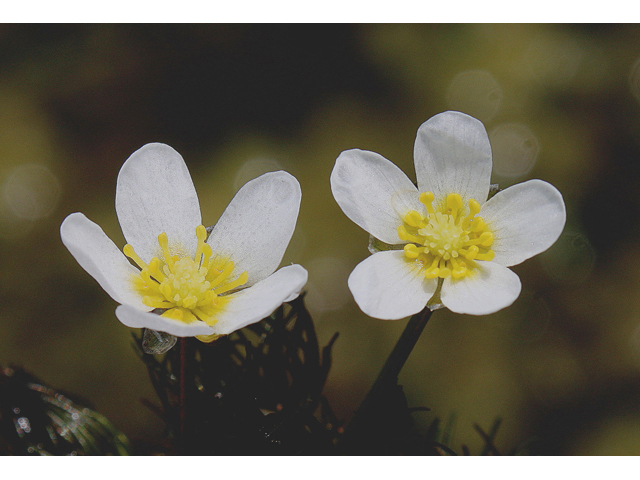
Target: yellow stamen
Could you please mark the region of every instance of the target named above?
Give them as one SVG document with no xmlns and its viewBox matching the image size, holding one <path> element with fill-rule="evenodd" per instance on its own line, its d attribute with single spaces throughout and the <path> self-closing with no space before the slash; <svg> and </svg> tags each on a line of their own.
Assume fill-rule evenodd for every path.
<svg viewBox="0 0 640 480">
<path fill-rule="evenodd" d="M 453 219 L 457 218 L 458 211 L 462 208 L 464 204 L 462 198 L 459 194 L 452 193 L 447 196 L 446 202 L 447 206 L 450 210 L 450 214 Z"/>
<path fill-rule="evenodd" d="M 141 269 L 143 269 L 147 267 L 147 265 L 135 252 L 133 248 L 130 244 L 126 244 L 123 248 L 123 253 L 128 257 L 134 261 Z"/>
<path fill-rule="evenodd" d="M 168 318 L 187 323 L 202 321 L 211 326 L 216 324 L 218 315 L 227 302 L 226 293 L 237 289 L 247 283 L 249 276 L 247 271 L 234 275 L 235 279 L 230 280 L 236 265 L 227 258 L 219 257 L 213 258 L 213 249 L 205 242 L 207 235 L 205 227 L 201 225 L 196 228 L 197 244 L 195 254 L 191 257 L 183 254 L 180 245 L 170 245 L 168 236 L 164 232 L 157 236 L 161 255 L 153 258 L 147 264 L 136 254 L 132 246 L 127 244 L 122 251 L 140 268 L 140 272 L 132 277 L 133 288 L 141 295 L 143 303 L 151 308 L 164 310 L 161 315 Z M 203 341 L 213 341 L 218 335 L 201 336 Z"/>
<path fill-rule="evenodd" d="M 245 284 L 248 279 L 248 273 L 245 271 L 240 275 L 235 280 L 213 290 L 218 295 L 225 293 Z"/>
<path fill-rule="evenodd" d="M 404 247 L 405 254 L 408 258 L 412 258 L 413 259 L 417 258 L 420 252 L 420 249 L 414 244 L 406 244 Z"/>
<path fill-rule="evenodd" d="M 422 192 L 418 198 L 425 208 L 422 212 L 411 210 L 403 216 L 403 224 L 398 227 L 398 235 L 401 240 L 408 243 L 403 247 L 406 261 L 416 262 L 422 270 L 425 278 L 465 278 L 477 269 L 477 261 L 491 261 L 494 257 L 494 253 L 491 249 L 495 239 L 482 217 L 478 216 L 481 210 L 480 202 L 470 198 L 466 207 L 460 194 L 450 192 L 442 201 L 436 202 L 433 192 Z"/>
<path fill-rule="evenodd" d="M 170 270 L 173 268 L 174 260 L 169 251 L 168 246 L 168 235 L 164 232 L 158 235 L 158 242 L 160 246 L 167 266 Z"/>
<path fill-rule="evenodd" d="M 426 208 L 428 213 L 434 213 L 434 209 L 432 205 L 432 203 L 434 199 L 434 194 L 431 192 L 422 192 L 419 197 L 419 201 L 424 204 Z"/>
<path fill-rule="evenodd" d="M 155 278 L 158 282 L 162 282 L 166 277 L 165 276 L 160 269 L 160 263 L 159 258 L 155 257 L 150 261 L 148 268 L 149 272 L 153 278 Z"/>
<path fill-rule="evenodd" d="M 210 282 L 212 288 L 214 288 L 221 284 L 229 277 L 235 266 L 233 262 L 229 261 L 225 265 L 222 271 L 218 272 L 217 276 L 214 280 Z M 214 272 L 216 271 L 212 269 Z"/>
<path fill-rule="evenodd" d="M 410 241 L 415 243 L 419 243 L 419 238 L 414 235 L 409 234 L 406 229 L 404 225 L 402 225 L 398 227 L 398 235 L 401 240 L 406 241 Z"/>
</svg>

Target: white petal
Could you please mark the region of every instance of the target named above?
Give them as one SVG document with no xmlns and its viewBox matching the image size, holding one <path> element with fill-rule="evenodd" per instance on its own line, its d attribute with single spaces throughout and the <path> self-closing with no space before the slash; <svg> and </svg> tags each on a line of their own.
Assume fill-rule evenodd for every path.
<svg viewBox="0 0 640 480">
<path fill-rule="evenodd" d="M 247 271 L 249 275 L 247 285 L 252 285 L 273 273 L 279 265 L 293 233 L 297 219 L 301 198 L 301 190 L 298 181 L 284 170 L 265 174 L 245 184 L 236 194 L 213 229 L 207 241 L 216 256 L 229 257 L 235 264 L 234 275 Z"/>
<path fill-rule="evenodd" d="M 443 199 L 450 193 L 460 193 L 466 205 L 469 199 L 473 198 L 482 204 L 487 198 L 489 190 L 492 164 L 491 147 L 484 125 L 478 120 L 468 115 L 452 111 L 439 114 L 426 121 L 419 128 L 414 148 L 414 157 L 418 187 L 421 192 L 432 191 L 437 202 Z"/>
<path fill-rule="evenodd" d="M 132 328 L 147 328 L 168 333 L 175 336 L 182 337 L 190 337 L 200 335 L 210 335 L 214 333 L 213 329 L 203 322 L 199 320 L 191 323 L 187 323 L 158 315 L 158 314 L 142 311 L 127 305 L 122 305 L 117 307 L 115 312 L 118 319 L 125 325 Z"/>
<path fill-rule="evenodd" d="M 348 284 L 356 302 L 363 312 L 372 317 L 387 320 L 397 320 L 418 313 L 424 308 L 436 289 L 437 284 L 436 280 L 426 280 L 414 264 L 407 262 L 403 251 L 387 251 L 374 254 L 357 265 L 349 277 Z"/>
<path fill-rule="evenodd" d="M 495 251 L 494 262 L 507 266 L 515 265 L 548 249 L 558 238 L 562 232 L 566 219 L 565 205 L 562 196 L 558 190 L 548 183 L 541 180 L 532 180 L 509 187 L 498 193 L 483 205 L 480 214 L 494 234 L 495 240 L 491 248 Z"/>
<path fill-rule="evenodd" d="M 229 334 L 248 325 L 259 321 L 268 316 L 285 301 L 291 301 L 297 297 L 306 283 L 308 276 L 307 271 L 299 265 L 291 265 L 282 268 L 273 274 L 252 286 L 229 296 L 230 300 L 218 317 L 218 321 L 213 327 L 213 333 L 220 334 Z"/>
<path fill-rule="evenodd" d="M 424 210 L 418 199 L 418 190 L 405 173 L 394 164 L 379 154 L 363 150 L 353 149 L 342 152 L 337 159 L 331 175 L 331 188 L 335 199 L 347 217 L 370 234 L 386 243 L 395 244 L 405 243 L 398 238 L 397 229 L 402 223 L 402 216 L 411 210 Z"/>
<path fill-rule="evenodd" d="M 132 266 L 124 255 L 98 225 L 88 219 L 81 213 L 73 213 L 64 220 L 60 228 L 60 232 L 62 241 L 83 269 L 87 271 L 116 302 L 133 305 L 141 309 L 149 310 L 149 308 L 142 304 L 141 297 L 133 290 L 131 277 L 138 274 L 138 270 Z"/>
<path fill-rule="evenodd" d="M 453 312 L 477 315 L 483 315 L 493 313 L 510 305 L 517 299 L 521 290 L 521 283 L 519 277 L 508 268 L 494 262 L 486 262 L 480 261 L 478 269 L 474 274 L 457 280 L 450 277 L 444 280 L 441 292 L 442 303 Z"/>
<path fill-rule="evenodd" d="M 127 242 L 131 244 L 138 255 L 146 262 L 159 254 L 158 235 L 163 232 L 167 234 L 170 247 L 175 246 L 188 255 L 194 254 L 197 241 L 195 229 L 201 223 L 201 214 L 198 199 L 191 177 L 182 157 L 170 146 L 153 142 L 144 146 L 132 154 L 123 165 L 118 175 L 116 191 L 116 210 L 122 230 Z"/>
</svg>

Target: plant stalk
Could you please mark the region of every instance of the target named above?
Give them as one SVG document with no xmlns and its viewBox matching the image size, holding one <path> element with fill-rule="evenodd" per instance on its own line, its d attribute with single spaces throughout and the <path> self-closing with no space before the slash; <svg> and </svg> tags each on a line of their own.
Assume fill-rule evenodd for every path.
<svg viewBox="0 0 640 480">
<path fill-rule="evenodd" d="M 432 310 L 428 306 L 420 312 L 411 317 L 399 339 L 390 354 L 382 368 L 375 382 L 355 414 L 348 427 L 346 433 L 358 430 L 358 425 L 364 421 L 377 402 L 380 396 L 390 389 L 397 385 L 399 374 L 413 349 L 432 314 Z"/>
<path fill-rule="evenodd" d="M 186 381 L 187 373 L 187 344 L 188 338 L 179 338 L 180 349 L 179 372 L 179 440 L 178 444 L 180 452 L 184 455 L 186 439 L 185 433 L 186 427 L 186 415 L 187 393 Z"/>
</svg>

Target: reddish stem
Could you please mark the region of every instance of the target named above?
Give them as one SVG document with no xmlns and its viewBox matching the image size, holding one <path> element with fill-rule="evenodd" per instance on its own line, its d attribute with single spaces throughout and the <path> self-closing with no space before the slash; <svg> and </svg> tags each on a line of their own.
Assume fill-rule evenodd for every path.
<svg viewBox="0 0 640 480">
<path fill-rule="evenodd" d="M 179 385 L 179 431 L 180 439 L 179 444 L 181 453 L 184 453 L 186 420 L 186 413 L 187 391 L 186 385 L 187 367 L 187 338 L 180 338 L 179 342 L 180 344 L 180 362 Z"/>
</svg>

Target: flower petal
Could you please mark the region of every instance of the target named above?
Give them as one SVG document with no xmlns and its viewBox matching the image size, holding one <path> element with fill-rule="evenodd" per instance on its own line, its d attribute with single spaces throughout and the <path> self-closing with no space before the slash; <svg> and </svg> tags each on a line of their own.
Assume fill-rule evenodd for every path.
<svg viewBox="0 0 640 480">
<path fill-rule="evenodd" d="M 515 265 L 548 249 L 558 238 L 562 232 L 566 219 L 565 205 L 561 193 L 550 184 L 541 180 L 531 180 L 507 188 L 499 192 L 483 205 L 480 213 L 494 235 L 495 239 L 491 248 L 495 251 L 494 262 L 507 266 Z"/>
<path fill-rule="evenodd" d="M 453 312 L 476 315 L 483 315 L 493 313 L 510 305 L 518 298 L 521 290 L 521 283 L 519 277 L 509 269 L 493 261 L 479 261 L 478 270 L 472 275 L 455 280 L 450 277 L 444 280 L 441 292 L 441 302 Z"/>
<path fill-rule="evenodd" d="M 374 254 L 357 265 L 349 277 L 348 284 L 356 302 L 363 312 L 372 317 L 387 320 L 396 320 L 412 315 L 421 311 L 435 292 L 437 284 L 436 280 L 426 280 L 417 267 L 413 263 L 407 262 L 403 251 L 385 251 Z"/>
<path fill-rule="evenodd" d="M 201 214 L 198 199 L 191 177 L 182 157 L 170 146 L 158 143 L 152 143 L 144 146 L 132 154 L 123 165 L 118 175 L 115 202 L 118 219 L 127 242 L 132 245 L 137 254 L 146 262 L 159 254 L 158 235 L 163 232 L 167 234 L 170 245 L 177 246 L 187 255 L 193 255 L 197 242 L 195 228 L 201 224 Z"/>
<path fill-rule="evenodd" d="M 125 256 L 107 236 L 101 228 L 81 213 L 73 213 L 65 218 L 60 228 L 61 240 L 83 269 L 89 273 L 112 298 L 119 303 L 132 305 L 145 310 L 150 310 L 142 302 L 140 296 L 132 289 L 131 275 L 137 275 L 139 271 L 131 265 Z"/>
<path fill-rule="evenodd" d="M 265 174 L 245 184 L 236 194 L 213 229 L 207 241 L 216 256 L 229 257 L 235 264 L 234 274 L 247 271 L 249 276 L 247 286 L 253 285 L 273 273 L 279 265 L 293 233 L 297 219 L 301 198 L 301 190 L 298 181 L 284 170 Z"/>
<path fill-rule="evenodd" d="M 308 275 L 307 271 L 299 265 L 291 265 L 282 268 L 268 277 L 248 288 L 228 296 L 229 300 L 224 309 L 219 315 L 216 324 L 212 326 L 214 334 L 229 334 L 248 325 L 259 321 L 268 316 L 285 301 L 290 301 L 298 296 L 307 281 Z"/>
<path fill-rule="evenodd" d="M 118 319 L 125 325 L 132 328 L 146 328 L 167 333 L 179 337 L 191 337 L 199 335 L 209 335 L 213 333 L 213 329 L 203 322 L 199 320 L 191 323 L 186 323 L 182 321 L 176 320 L 153 313 L 145 312 L 133 307 L 126 305 L 121 305 L 117 307 L 115 312 Z"/>
<path fill-rule="evenodd" d="M 386 243 L 393 244 L 407 243 L 399 239 L 397 229 L 402 223 L 401 217 L 412 209 L 420 211 L 424 208 L 418 199 L 418 190 L 405 173 L 394 164 L 379 154 L 363 150 L 353 149 L 342 152 L 337 159 L 331 175 L 331 188 L 335 199 L 347 217 L 370 234 Z"/>
<path fill-rule="evenodd" d="M 450 193 L 459 193 L 466 203 L 473 198 L 482 204 L 487 198 L 489 191 L 492 164 L 491 147 L 484 125 L 479 120 L 459 112 L 448 111 L 434 116 L 421 125 L 418 131 L 414 148 L 414 157 L 418 187 L 421 192 L 430 191 L 434 194 L 436 201 L 442 200 Z"/>
</svg>

